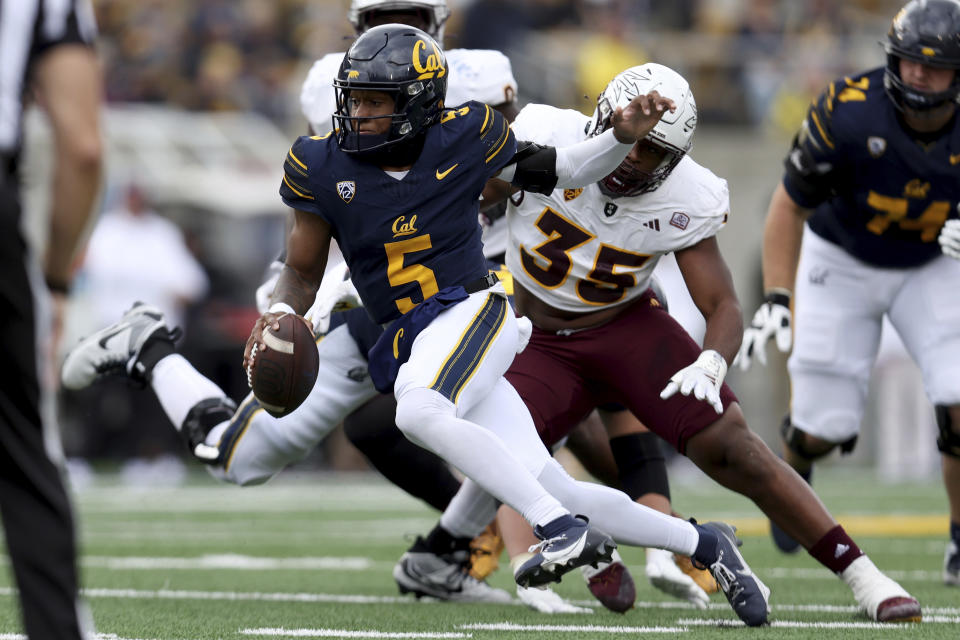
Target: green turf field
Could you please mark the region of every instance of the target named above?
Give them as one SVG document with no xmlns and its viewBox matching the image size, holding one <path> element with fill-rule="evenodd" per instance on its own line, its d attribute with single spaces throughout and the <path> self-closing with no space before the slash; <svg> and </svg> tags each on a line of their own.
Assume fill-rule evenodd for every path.
<svg viewBox="0 0 960 640">
<path fill-rule="evenodd" d="M 775 638 L 960 638 L 960 589 L 942 586 L 940 574 L 947 527 L 945 495 L 939 482 L 885 487 L 865 471 L 820 473 L 816 486 L 823 499 L 880 567 L 902 583 L 925 606 L 922 625 L 875 625 L 856 612 L 848 588 L 805 554 L 785 556 L 774 550 L 758 512 L 747 500 L 692 477 L 674 485 L 675 507 L 701 519 L 726 519 L 741 528 L 744 555 L 772 590 L 773 628 L 749 630 L 738 623 L 721 595 L 714 595 L 710 610 L 698 611 L 655 591 L 643 577 L 642 551 L 622 550 L 638 581 L 637 608 L 622 616 L 597 608 L 578 572 L 569 574 L 558 588 L 561 594 L 595 610 L 592 615 L 541 615 L 522 606 L 456 605 L 399 598 L 390 570 L 414 534 L 427 532 L 437 515 L 376 477 L 289 474 L 264 487 L 238 489 L 198 476 L 187 487 L 172 489 L 127 489 L 103 479 L 77 496 L 84 587 L 102 640 L 162 640 L 320 638 L 614 639 L 618 637 Z M 0 640 L 20 638 L 11 580 L 5 572 L 0 585 Z M 513 592 L 509 571 L 501 569 L 490 581 Z"/>
</svg>

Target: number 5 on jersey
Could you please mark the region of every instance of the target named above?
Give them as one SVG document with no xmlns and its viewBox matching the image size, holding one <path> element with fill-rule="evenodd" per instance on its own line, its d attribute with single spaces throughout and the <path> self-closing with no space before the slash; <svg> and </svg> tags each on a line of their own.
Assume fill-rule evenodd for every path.
<svg viewBox="0 0 960 640">
<path fill-rule="evenodd" d="M 439 288 L 434 273 L 430 268 L 420 264 L 411 264 L 404 267 L 404 258 L 405 254 L 422 251 L 432 248 L 432 243 L 429 233 L 399 241 L 387 243 L 384 246 L 388 258 L 387 277 L 391 286 L 396 287 L 415 282 L 420 285 L 423 301 L 439 292 Z M 405 297 L 394 301 L 400 313 L 405 314 L 419 304 L 410 297 Z"/>
</svg>

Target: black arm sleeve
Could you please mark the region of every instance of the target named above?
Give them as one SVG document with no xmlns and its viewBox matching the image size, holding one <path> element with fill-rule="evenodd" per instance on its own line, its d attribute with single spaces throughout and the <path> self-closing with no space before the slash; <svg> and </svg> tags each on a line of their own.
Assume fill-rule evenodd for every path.
<svg viewBox="0 0 960 640">
<path fill-rule="evenodd" d="M 548 195 L 552 192 L 558 181 L 556 170 L 557 153 L 555 147 L 543 146 L 532 142 L 518 141 L 516 153 L 508 164 L 517 164 L 511 184 L 527 191 Z"/>
</svg>

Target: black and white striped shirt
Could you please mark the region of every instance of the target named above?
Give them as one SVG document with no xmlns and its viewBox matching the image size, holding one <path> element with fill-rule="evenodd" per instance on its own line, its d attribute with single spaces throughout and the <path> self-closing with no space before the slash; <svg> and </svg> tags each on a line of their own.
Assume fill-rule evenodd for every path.
<svg viewBox="0 0 960 640">
<path fill-rule="evenodd" d="M 70 43 L 92 44 L 96 36 L 96 23 L 90 0 L 0 0 L 0 155 L 8 166 L 20 151 L 23 108 L 23 96 L 32 64 L 43 53 L 56 45 Z"/>
</svg>

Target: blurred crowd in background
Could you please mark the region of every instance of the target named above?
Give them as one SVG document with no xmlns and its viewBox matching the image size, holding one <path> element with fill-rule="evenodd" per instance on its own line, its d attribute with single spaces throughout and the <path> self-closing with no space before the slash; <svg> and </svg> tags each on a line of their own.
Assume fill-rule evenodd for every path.
<svg viewBox="0 0 960 640">
<path fill-rule="evenodd" d="M 285 146 L 306 129 L 299 102 L 300 87 L 312 62 L 327 52 L 346 50 L 354 34 L 346 18 L 347 0 L 94 0 L 101 36 L 99 44 L 106 82 L 108 146 L 111 150 L 101 223 L 115 225 L 113 241 L 133 246 L 153 215 L 174 222 L 175 228 L 164 228 L 166 258 L 146 250 L 128 252 L 112 265 L 122 275 L 172 269 L 173 260 L 190 275 L 190 287 L 164 291 L 186 328 L 185 354 L 237 400 L 247 392 L 240 365 L 242 345 L 256 316 L 252 298 L 261 272 L 283 246 L 285 213 L 276 193 Z M 499 49 L 510 57 L 519 86 L 519 103 L 543 102 L 590 112 L 605 83 L 622 69 L 651 59 L 672 66 L 690 80 L 700 109 L 699 139 L 724 126 L 742 137 L 762 136 L 780 157 L 811 99 L 837 76 L 885 63 L 880 43 L 901 0 L 464 0 L 448 0 L 452 14 L 446 28 L 446 47 Z M 141 403 L 123 389 L 98 387 L 63 398 L 62 425 L 68 454 L 94 460 L 168 460 L 182 455 L 179 443 L 149 393 Z M 122 287 L 103 278 L 103 243 L 93 243 L 79 270 L 79 303 L 65 342 L 103 326 L 97 290 Z M 756 270 L 737 279 L 751 284 L 739 292 L 745 310 L 753 309 Z M 322 463 L 349 467 L 352 462 L 329 452 L 317 456 Z M 759 263 L 759 225 L 750 243 L 748 263 Z M 134 205 L 149 212 L 136 219 L 128 209 Z M 263 197 L 238 196 L 243 186 Z M 108 311 L 117 316 L 116 305 L 133 302 L 113 300 Z M 244 147 L 233 143 L 254 129 Z M 730 181 L 735 210 L 740 196 Z M 174 478 L 165 466 L 156 473 Z M 710 167 L 725 178 L 725 167 Z M 768 198 L 763 188 L 754 199 Z"/>
<path fill-rule="evenodd" d="M 651 59 L 669 62 L 695 86 L 704 121 L 716 124 L 759 124 L 773 121 L 792 129 L 798 111 L 830 79 L 862 64 L 880 63 L 878 44 L 900 0 L 509 0 L 450 0 L 451 16 L 446 29 L 446 47 L 498 49 L 509 55 L 521 88 L 521 100 L 588 109 L 609 78 L 627 66 Z M 96 0 L 109 102 L 161 102 L 195 110 L 243 110 L 263 114 L 285 128 L 300 129 L 297 91 L 311 62 L 325 53 L 344 50 L 353 34 L 347 21 L 345 0 Z"/>
</svg>

